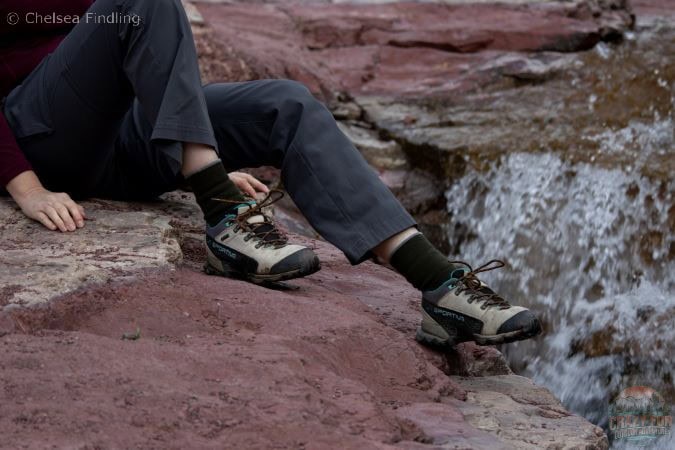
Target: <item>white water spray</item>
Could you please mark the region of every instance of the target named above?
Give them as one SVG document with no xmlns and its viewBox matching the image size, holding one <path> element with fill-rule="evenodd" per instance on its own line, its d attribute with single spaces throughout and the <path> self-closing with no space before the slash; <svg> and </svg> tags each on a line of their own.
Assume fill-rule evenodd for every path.
<svg viewBox="0 0 675 450">
<path fill-rule="evenodd" d="M 675 314 L 675 237 L 673 230 L 675 215 L 675 181 L 653 182 L 640 175 L 637 169 L 605 169 L 584 163 L 572 165 L 551 154 L 508 154 L 487 173 L 471 173 L 460 180 L 446 193 L 452 224 L 468 231 L 468 237 L 450 236 L 460 248 L 459 258 L 478 264 L 496 257 L 507 260 L 509 268 L 487 274 L 483 278 L 508 299 L 533 309 L 544 319 L 546 332 L 538 341 L 507 345 L 504 352 L 514 368 L 529 375 L 555 393 L 567 407 L 598 424 L 605 424 L 608 404 L 614 394 L 629 385 L 642 384 L 661 390 L 671 387 L 675 372 L 672 357 L 675 352 L 673 318 Z M 672 122 L 669 126 L 642 128 L 634 123 L 630 129 L 595 137 L 614 149 L 617 143 L 640 140 L 644 151 L 673 152 Z"/>
</svg>

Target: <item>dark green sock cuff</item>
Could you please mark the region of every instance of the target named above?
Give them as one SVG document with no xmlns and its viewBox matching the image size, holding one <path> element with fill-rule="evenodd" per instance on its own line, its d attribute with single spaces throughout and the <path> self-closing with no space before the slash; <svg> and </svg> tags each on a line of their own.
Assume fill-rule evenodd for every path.
<svg viewBox="0 0 675 450">
<path fill-rule="evenodd" d="M 390 258 L 390 264 L 394 267 L 404 265 L 407 261 L 417 259 L 420 253 L 426 250 L 428 241 L 425 236 L 420 233 L 411 237 L 400 245 L 397 249 L 395 249 Z"/>
<path fill-rule="evenodd" d="M 423 234 L 417 234 L 406 241 L 394 251 L 390 259 L 390 264 L 416 288 L 424 291 L 435 289 L 448 279 L 453 270 L 453 266 L 447 259 L 447 257 L 437 250 L 428 240 Z"/>
<path fill-rule="evenodd" d="M 226 214 L 236 206 L 234 203 L 221 202 L 213 199 L 218 198 L 235 201 L 245 201 L 244 195 L 235 184 L 231 181 L 225 168 L 220 160 L 187 177 L 186 180 L 190 185 L 195 194 L 197 202 L 201 208 L 205 219 L 209 225 L 213 226 Z"/>
</svg>

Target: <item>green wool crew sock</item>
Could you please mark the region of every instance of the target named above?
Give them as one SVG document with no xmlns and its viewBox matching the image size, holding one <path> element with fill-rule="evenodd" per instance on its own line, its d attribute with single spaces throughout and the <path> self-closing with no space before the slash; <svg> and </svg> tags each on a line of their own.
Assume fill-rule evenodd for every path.
<svg viewBox="0 0 675 450">
<path fill-rule="evenodd" d="M 456 267 L 448 261 L 446 257 L 431 244 L 425 236 L 420 233 L 413 236 L 403 243 L 395 250 L 390 258 L 390 264 L 416 288 L 422 291 L 432 290 L 437 288 L 451 277 L 451 274 Z"/>
<path fill-rule="evenodd" d="M 213 163 L 188 176 L 186 180 L 194 191 L 197 201 L 204 215 L 205 220 L 209 226 L 213 226 L 223 219 L 226 214 L 236 213 L 235 209 L 239 202 L 245 202 L 246 198 L 236 185 L 231 181 L 225 168 L 219 159 Z M 225 202 L 213 200 L 213 198 L 218 198 L 230 200 L 232 202 Z"/>
</svg>

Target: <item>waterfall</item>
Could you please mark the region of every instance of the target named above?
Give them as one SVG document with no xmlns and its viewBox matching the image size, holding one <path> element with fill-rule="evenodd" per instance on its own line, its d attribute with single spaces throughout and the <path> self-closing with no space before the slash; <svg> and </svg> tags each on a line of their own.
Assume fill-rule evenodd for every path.
<svg viewBox="0 0 675 450">
<path fill-rule="evenodd" d="M 651 385 L 673 404 L 675 334 L 675 181 L 652 179 L 642 172 L 651 155 L 675 154 L 672 118 L 657 118 L 651 123 L 635 122 L 622 129 L 605 131 L 589 138 L 598 141 L 600 152 L 629 152 L 637 144 L 639 149 L 629 166 L 607 167 L 589 162 L 571 163 L 552 153 L 512 153 L 504 156 L 486 172 L 472 171 L 455 183 L 446 193 L 452 233 L 450 240 L 457 252 L 453 257 L 477 265 L 493 258 L 505 259 L 509 267 L 482 276 L 497 292 L 514 303 L 532 308 L 543 320 L 545 331 L 539 339 L 507 345 L 502 349 L 515 370 L 529 376 L 555 393 L 568 408 L 597 424 L 606 426 L 608 402 L 622 389 L 632 385 Z"/>
</svg>

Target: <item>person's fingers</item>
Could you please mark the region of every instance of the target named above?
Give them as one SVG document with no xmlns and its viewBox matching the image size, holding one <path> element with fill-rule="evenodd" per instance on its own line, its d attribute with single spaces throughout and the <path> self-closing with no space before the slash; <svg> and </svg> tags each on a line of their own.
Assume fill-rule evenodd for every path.
<svg viewBox="0 0 675 450">
<path fill-rule="evenodd" d="M 84 226 L 84 217 L 82 214 L 81 210 L 75 202 L 71 200 L 72 201 L 66 202 L 66 206 L 69 212 L 77 227 L 80 228 Z"/>
<path fill-rule="evenodd" d="M 64 232 L 68 231 L 63 221 L 56 210 L 52 206 L 47 206 L 44 210 L 44 212 L 49 218 L 58 228 L 60 231 Z"/>
<path fill-rule="evenodd" d="M 56 204 L 54 206 L 66 227 L 67 231 L 73 231 L 76 229 L 76 225 L 74 221 L 68 208 L 63 204 Z"/>
<path fill-rule="evenodd" d="M 242 185 L 242 179 L 235 173 L 230 173 L 229 176 L 230 180 L 241 190 L 243 188 Z"/>
<path fill-rule="evenodd" d="M 256 197 L 256 191 L 253 187 L 249 182 L 244 180 L 241 185 L 240 188 L 243 192 L 252 197 Z"/>
<path fill-rule="evenodd" d="M 38 212 L 37 214 L 37 218 L 39 222 L 41 222 L 44 226 L 53 231 L 57 229 L 57 226 L 48 218 L 46 214 L 42 212 Z"/>
<path fill-rule="evenodd" d="M 77 204 L 77 208 L 79 209 L 81 216 L 85 219 L 87 218 L 85 210 L 81 205 Z"/>
<path fill-rule="evenodd" d="M 256 197 L 257 193 L 260 192 L 266 193 L 270 191 L 269 190 L 266 185 L 258 180 L 253 176 L 247 173 L 241 172 L 233 172 L 229 174 L 231 179 L 238 188 L 247 195 L 252 197 Z"/>
<path fill-rule="evenodd" d="M 269 188 L 263 183 L 254 177 L 250 175 L 249 174 L 248 179 L 250 183 L 253 187 L 255 189 L 259 192 L 267 193 L 269 192 Z"/>
</svg>

